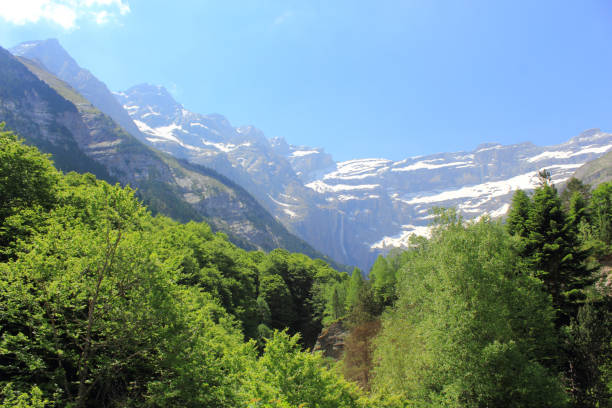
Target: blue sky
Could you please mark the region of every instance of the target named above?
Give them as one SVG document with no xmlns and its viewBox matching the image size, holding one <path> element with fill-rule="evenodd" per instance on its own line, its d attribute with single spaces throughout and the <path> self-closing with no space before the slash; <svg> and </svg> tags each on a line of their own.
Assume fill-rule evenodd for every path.
<svg viewBox="0 0 612 408">
<path fill-rule="evenodd" d="M 21 41 L 56 37 L 80 65 L 91 71 L 115 91 L 141 82 L 165 85 L 187 109 L 201 113 L 222 113 L 235 125 L 254 124 L 269 137 L 284 136 L 290 143 L 323 147 L 338 160 L 368 157 L 400 158 L 443 151 L 470 150 L 482 142 L 557 144 L 591 127 L 612 131 L 612 3 L 608 0 L 471 1 L 435 0 L 374 1 L 188 0 L 0 0 L 0 45 L 7 48 Z"/>
</svg>

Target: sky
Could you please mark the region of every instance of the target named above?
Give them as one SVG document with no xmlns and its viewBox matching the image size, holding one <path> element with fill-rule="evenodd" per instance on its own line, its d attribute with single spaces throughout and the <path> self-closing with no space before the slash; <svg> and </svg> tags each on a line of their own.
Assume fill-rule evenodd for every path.
<svg viewBox="0 0 612 408">
<path fill-rule="evenodd" d="M 0 0 L 0 46 L 7 48 L 28 40 L 57 38 L 76 61 L 117 92 L 143 82 L 164 85 L 185 108 L 198 113 L 222 113 L 235 126 L 252 124 L 271 137 L 283 137 L 291 144 L 322 147 L 337 160 L 372 157 L 397 159 L 445 151 L 472 150 L 485 141 L 509 144 L 530 141 L 539 145 L 559 144 L 591 127 L 612 132 L 612 2 L 608 0 L 401 0 L 307 0 Z"/>
</svg>

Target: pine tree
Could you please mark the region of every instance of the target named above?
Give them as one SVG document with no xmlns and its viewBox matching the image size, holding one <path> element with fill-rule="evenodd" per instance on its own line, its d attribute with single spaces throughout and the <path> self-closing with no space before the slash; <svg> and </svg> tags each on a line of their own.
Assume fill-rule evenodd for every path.
<svg viewBox="0 0 612 408">
<path fill-rule="evenodd" d="M 544 171 L 540 174 L 541 184 L 534 193 L 527 223 L 525 254 L 532 266 L 536 276 L 542 280 L 547 291 L 552 297 L 554 306 L 557 311 L 557 324 L 567 325 L 571 316 L 575 316 L 579 303 L 584 299 L 583 288 L 590 283 L 589 276 L 591 271 L 585 265 L 587 253 L 581 249 L 575 231 L 562 208 L 561 202 L 556 189 L 550 180 L 550 173 Z"/>
<path fill-rule="evenodd" d="M 529 211 L 531 204 L 530 199 L 524 191 L 519 189 L 514 194 L 511 207 L 508 216 L 506 224 L 508 231 L 511 235 L 517 234 L 522 237 L 525 237 L 527 232 L 527 223 L 529 216 Z"/>
<path fill-rule="evenodd" d="M 564 210 L 569 210 L 571 200 L 574 193 L 580 193 L 586 201 L 590 201 L 590 194 L 591 186 L 572 176 L 568 181 L 560 195 L 560 196 Z"/>
<path fill-rule="evenodd" d="M 395 301 L 395 287 L 396 283 L 395 270 L 387 259 L 381 255 L 376 260 L 370 271 L 369 275 L 372 286 L 372 289 L 377 302 L 382 305 L 389 306 Z"/>
<path fill-rule="evenodd" d="M 359 298 L 359 294 L 363 285 L 364 285 L 364 281 L 361 272 L 358 268 L 355 268 L 350 278 L 348 287 L 347 291 L 346 302 L 346 310 L 350 311 L 357 302 Z"/>
<path fill-rule="evenodd" d="M 341 303 L 337 287 L 334 287 L 331 304 L 332 306 L 332 317 L 335 321 L 344 315 L 344 305 Z"/>
<path fill-rule="evenodd" d="M 577 233 L 580 223 L 589 219 L 588 203 L 584 195 L 581 192 L 577 191 L 572 194 L 569 202 L 568 209 L 568 220 L 573 228 Z"/>
<path fill-rule="evenodd" d="M 612 244 L 612 183 L 602 183 L 593 191 L 590 206 L 590 210 L 592 215 L 591 219 L 597 238 L 607 245 Z"/>
</svg>

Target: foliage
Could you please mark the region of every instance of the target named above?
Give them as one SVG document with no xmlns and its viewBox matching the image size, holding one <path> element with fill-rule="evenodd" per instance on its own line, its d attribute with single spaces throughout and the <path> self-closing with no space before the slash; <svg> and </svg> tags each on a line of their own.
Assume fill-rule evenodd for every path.
<svg viewBox="0 0 612 408">
<path fill-rule="evenodd" d="M 601 183 L 592 193 L 592 197 L 590 202 L 591 222 L 595 236 L 599 240 L 609 247 L 612 242 L 612 183 Z"/>
<path fill-rule="evenodd" d="M 570 394 L 576 406 L 588 408 L 607 407 L 612 407 L 612 389 L 606 380 L 610 380 L 605 371 L 612 362 L 612 298 L 608 296 L 598 300 L 589 302 L 580 308 L 577 315 L 568 328 L 566 349 L 567 357 L 570 363 L 569 384 Z"/>
<path fill-rule="evenodd" d="M 49 400 L 43 399 L 42 391 L 38 387 L 34 386 L 31 388 L 29 392 L 19 392 L 14 391 L 11 383 L 9 383 L 0 391 L 0 396 L 2 396 L 2 401 L 0 401 L 0 408 L 43 408 L 48 405 Z"/>
<path fill-rule="evenodd" d="M 89 175 L 59 174 L 45 156 L 22 144 L 14 135 L 4 132 L 1 147 L 3 162 L 0 190 L 6 198 L 2 222 L 2 251 L 9 255 L 0 266 L 0 405 L 5 406 L 138 406 L 225 407 L 248 406 L 243 394 L 244 384 L 255 382 L 259 371 L 252 369 L 256 364 L 273 368 L 284 362 L 285 354 L 272 353 L 274 342 L 270 342 L 270 351 L 258 360 L 255 342 L 243 342 L 244 337 L 258 339 L 263 346 L 264 339 L 273 336 L 266 323 L 312 334 L 319 328 L 325 301 L 323 293 L 346 278 L 321 261 L 283 251 L 249 253 L 232 245 L 223 234 L 216 234 L 204 223 L 179 224 L 164 217 L 152 217 L 130 189 L 112 186 Z M 294 337 L 288 350 L 297 371 L 303 361 L 305 373 L 328 385 L 327 406 L 339 406 L 360 396 L 337 375 L 320 365 L 321 360 L 299 350 Z M 274 303 L 280 290 L 286 303 Z"/>
<path fill-rule="evenodd" d="M 360 270 L 340 274 L 323 261 L 283 250 L 246 252 L 202 222 L 179 223 L 162 216 L 152 216 L 131 189 L 110 185 L 89 174 L 60 174 L 46 156 L 23 144 L 14 134 L 0 131 L 0 407 L 109 407 L 270 407 L 283 408 L 450 406 L 564 407 L 570 398 L 576 407 L 609 407 L 612 388 L 611 300 L 605 286 L 590 288 L 589 253 L 609 255 L 612 212 L 612 187 L 604 184 L 588 195 L 580 183 L 570 183 L 573 193 L 562 200 L 545 173 L 532 198 L 517 192 L 506 227 L 487 219 L 467 224 L 452 210 L 436 209 L 433 238 L 412 240 L 412 248 L 378 258 L 366 281 Z M 309 351 L 323 325 L 341 319 L 351 328 L 339 365 Z M 559 372 L 564 374 L 564 394 Z"/>
<path fill-rule="evenodd" d="M 299 335 L 291 336 L 285 332 L 277 331 L 267 343 L 263 354 L 251 368 L 252 375 L 247 376 L 251 379 L 245 383 L 243 388 L 244 398 L 252 402 L 250 406 L 257 407 L 263 406 L 288 407 L 348 408 L 363 406 L 360 400 L 360 393 L 355 386 L 343 380 L 336 374 L 325 367 L 324 361 L 319 355 L 302 352 L 299 345 Z M 273 401 L 273 405 L 266 405 L 266 401 Z"/>
<path fill-rule="evenodd" d="M 401 394 L 416 406 L 450 406 L 473 407 L 487 406 L 522 407 L 559 407 L 565 405 L 565 398 L 554 371 L 547 367 L 549 355 L 554 355 L 556 342 L 552 323 L 553 313 L 539 281 L 520 272 L 511 241 L 500 224 L 485 220 L 465 227 L 451 216 L 445 228 L 441 223 L 429 245 L 415 249 L 412 259 L 401 272 L 398 289 L 398 300 L 392 311 L 384 316 L 382 333 L 377 342 L 374 387 L 380 392 Z"/>
<path fill-rule="evenodd" d="M 527 225 L 531 203 L 530 199 L 525 192 L 519 189 L 513 196 L 512 203 L 506 222 L 507 231 L 512 235 L 516 234 L 521 237 L 526 237 L 528 229 Z"/>
<path fill-rule="evenodd" d="M 582 182 L 581 180 L 574 177 L 571 177 L 568 181 L 560 194 L 560 198 L 562 202 L 564 210 L 569 211 L 570 203 L 573 197 L 576 193 L 584 198 L 585 201 L 589 201 L 591 196 L 591 186 Z"/>
<path fill-rule="evenodd" d="M 572 211 L 569 217 L 564 210 L 556 188 L 550 183 L 549 174 L 544 172 L 541 176 L 541 184 L 535 191 L 532 198 L 527 197 L 524 192 L 518 191 L 513 198 L 513 205 L 510 209 L 507 230 L 517 238 L 517 249 L 523 261 L 527 264 L 531 274 L 542 281 L 547 292 L 552 296 L 553 304 L 557 312 L 557 326 L 566 325 L 576 313 L 579 306 L 585 298 L 583 289 L 592 282 L 590 275 L 592 271 L 586 264 L 588 253 L 581 245 L 577 235 L 578 225 L 584 216 L 585 205 L 578 194 L 573 197 L 570 204 Z"/>
</svg>

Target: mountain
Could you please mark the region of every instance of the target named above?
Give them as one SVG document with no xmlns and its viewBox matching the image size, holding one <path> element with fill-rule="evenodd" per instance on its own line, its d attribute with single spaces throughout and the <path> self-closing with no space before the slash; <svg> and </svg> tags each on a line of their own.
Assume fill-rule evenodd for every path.
<svg viewBox="0 0 612 408">
<path fill-rule="evenodd" d="M 585 162 L 598 157 L 612 148 L 612 135 L 596 130 L 590 130 L 564 144 L 544 147 L 528 143 L 505 146 L 493 143 L 484 144 L 469 152 L 443 153 L 394 161 L 378 158 L 353 160 L 337 163 L 320 148 L 290 145 L 280 138 L 268 140 L 254 127 L 234 127 L 221 115 L 202 115 L 188 111 L 161 86 L 140 85 L 116 94 L 150 144 L 179 157 L 209 166 L 244 186 L 273 214 L 293 231 L 324 253 L 344 263 L 357 265 L 367 270 L 378 254 L 386 252 L 392 248 L 406 246 L 411 233 L 427 234 L 431 207 L 455 207 L 468 219 L 487 213 L 495 217 L 503 216 L 507 210 L 513 193 L 518 188 L 529 190 L 536 187 L 538 170 L 548 169 L 556 183 L 561 183 Z"/>
<path fill-rule="evenodd" d="M 318 257 L 323 257 L 303 241 L 291 234 L 252 197 L 244 189 L 210 169 L 182 161 L 144 145 L 90 103 L 72 87 L 44 69 L 42 62 L 16 58 L 0 47 L 0 121 L 6 122 L 8 128 L 16 131 L 30 143 L 53 155 L 54 159 L 62 170 L 90 171 L 111 182 L 116 181 L 136 187 L 140 196 L 153 211 L 161 212 L 180 220 L 206 220 L 214 229 L 226 232 L 233 241 L 245 248 L 269 250 L 280 247 Z"/>
<path fill-rule="evenodd" d="M 356 265 L 367 271 L 378 255 L 398 246 L 406 246 L 411 233 L 427 234 L 431 208 L 436 206 L 455 207 L 467 218 L 477 217 L 485 213 L 498 216 L 505 214 L 514 190 L 518 188 L 529 190 L 536 186 L 538 170 L 550 169 L 554 181 L 559 184 L 586 162 L 597 158 L 612 148 L 612 135 L 598 130 L 590 130 L 560 145 L 543 147 L 528 143 L 506 146 L 494 143 L 483 144 L 472 151 L 444 153 L 393 161 L 382 158 L 359 159 L 337 162 L 321 148 L 289 145 L 283 138 L 269 139 L 254 126 L 234 126 L 220 114 L 204 115 L 187 110 L 162 87 L 143 84 L 114 94 L 117 104 L 133 122 L 130 133 L 150 146 L 194 164 L 209 167 L 243 187 L 267 210 L 288 229 L 320 251 L 344 264 Z M 67 54 L 56 49 L 59 44 L 44 42 L 24 43 L 12 51 L 25 56 L 54 59 L 48 63 L 75 88 L 93 89 L 102 94 L 92 100 L 108 100 L 110 93 L 107 88 L 93 85 L 101 82 L 85 74 Z M 99 104 L 99 108 L 110 116 L 116 115 L 117 105 Z"/>
<path fill-rule="evenodd" d="M 586 163 L 575 171 L 577 172 L 573 176 L 583 181 L 584 183 L 589 184 L 594 187 L 602 183 L 612 181 L 612 151 L 603 156 Z"/>
<path fill-rule="evenodd" d="M 114 94 L 130 115 L 149 144 L 161 150 L 194 163 L 207 166 L 235 181 L 256 197 L 260 203 L 288 228 L 317 249 L 331 257 L 364 267 L 369 266 L 346 249 L 343 240 L 343 231 L 349 231 L 352 227 L 344 224 L 344 217 L 340 210 L 327 206 L 326 199 L 305 184 L 326 172 L 336 169 L 336 163 L 321 149 L 291 146 L 282 139 L 268 140 L 261 131 L 252 126 L 233 127 L 225 117 L 217 114 L 204 115 L 188 111 L 161 86 L 142 84 Z"/>
<path fill-rule="evenodd" d="M 24 42 L 9 50 L 14 55 L 40 62 L 45 69 L 63 81 L 67 83 L 94 106 L 114 120 L 125 130 L 134 136 L 139 136 L 138 130 L 129 116 L 113 96 L 104 83 L 99 80 L 89 71 L 80 67 L 72 57 L 66 52 L 57 39 L 48 39 L 48 40 Z"/>
<path fill-rule="evenodd" d="M 549 169 L 556 184 L 562 182 L 584 163 L 612 149 L 612 135 L 596 130 L 590 130 L 564 144 L 543 147 L 528 143 L 505 146 L 493 143 L 484 144 L 469 152 L 443 153 L 394 161 L 383 159 L 360 159 L 336 163 L 323 149 L 288 145 L 283 139 L 266 140 L 254 127 L 233 127 L 221 115 L 200 115 L 188 111 L 160 86 L 140 85 L 116 94 L 150 144 L 190 161 L 206 164 L 242 184 L 264 204 L 278 219 L 314 246 L 335 259 L 367 269 L 378 255 L 394 247 L 406 246 L 411 233 L 427 234 L 431 207 L 455 207 L 468 219 L 487 213 L 495 217 L 503 216 L 507 210 L 513 193 L 518 187 L 529 191 L 537 185 L 539 169 Z"/>
<path fill-rule="evenodd" d="M 362 249 L 372 251 L 385 251 L 397 246 L 406 246 L 411 233 L 426 234 L 428 224 L 432 217 L 429 211 L 432 207 L 454 207 L 468 219 L 480 216 L 487 213 L 494 217 L 503 216 L 507 211 L 515 189 L 532 190 L 538 183 L 537 173 L 542 169 L 550 170 L 554 183 L 561 183 L 571 176 L 576 169 L 586 162 L 595 158 L 612 149 L 612 134 L 595 129 L 587 131 L 565 143 L 559 145 L 542 147 L 529 143 L 506 146 L 498 144 L 484 144 L 469 152 L 444 153 L 395 161 L 383 159 L 370 159 L 354 160 L 338 163 L 339 167 L 306 185 L 324 197 L 329 206 L 343 212 L 353 225 L 367 225 L 370 229 L 356 229 L 349 238 L 354 245 L 363 244 Z"/>
</svg>

